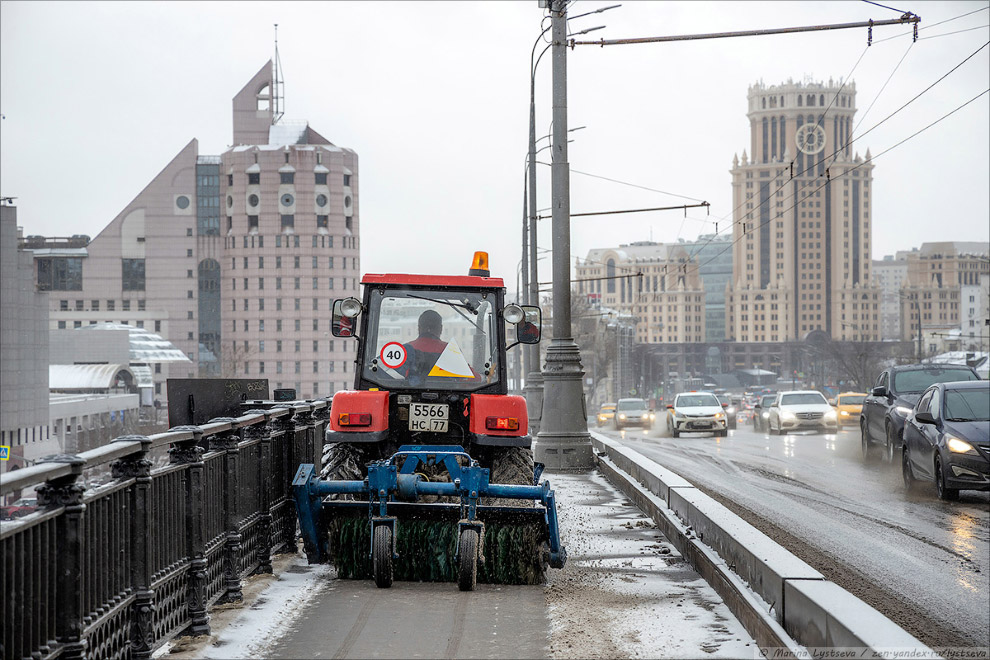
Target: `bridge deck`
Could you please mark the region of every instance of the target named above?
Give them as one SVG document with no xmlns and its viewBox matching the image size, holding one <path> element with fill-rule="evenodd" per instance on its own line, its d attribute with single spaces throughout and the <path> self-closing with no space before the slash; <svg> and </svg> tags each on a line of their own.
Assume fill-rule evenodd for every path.
<svg viewBox="0 0 990 660">
<path fill-rule="evenodd" d="M 168 658 L 231 658 L 254 657 L 289 658 L 409 658 L 413 657 L 462 658 L 679 657 L 754 657 L 755 643 L 715 593 L 679 555 L 649 520 L 598 474 L 547 474 L 556 491 L 568 561 L 565 569 L 548 571 L 548 585 L 532 587 L 478 585 L 476 592 L 460 593 L 455 584 L 395 583 L 390 590 L 378 590 L 371 581 L 336 581 L 330 567 L 308 565 L 296 556 L 283 563 L 277 579 L 262 577 L 268 587 L 248 589 L 241 609 L 213 614 L 213 636 L 173 646 Z"/>
</svg>

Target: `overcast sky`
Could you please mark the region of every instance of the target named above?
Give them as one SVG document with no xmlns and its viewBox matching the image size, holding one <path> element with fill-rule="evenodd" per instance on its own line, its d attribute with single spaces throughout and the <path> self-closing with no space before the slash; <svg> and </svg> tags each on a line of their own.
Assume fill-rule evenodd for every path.
<svg viewBox="0 0 990 660">
<path fill-rule="evenodd" d="M 0 195 L 17 197 L 19 223 L 27 234 L 96 236 L 194 136 L 202 154 L 221 154 L 231 142 L 231 98 L 273 54 L 273 24 L 277 22 L 288 120 L 305 120 L 329 140 L 359 153 L 362 272 L 466 273 L 474 249 L 490 251 L 493 272 L 514 288 L 520 254 L 524 169 L 528 135 L 529 60 L 545 13 L 535 0 L 510 2 L 98 3 L 0 2 Z M 572 256 L 641 239 L 669 242 L 728 229 L 732 215 L 730 177 L 733 156 L 748 148 L 747 88 L 755 82 L 854 80 L 859 137 L 990 41 L 990 2 L 895 2 L 897 11 L 862 2 L 624 2 L 622 7 L 572 21 L 571 31 L 606 25 L 585 38 L 625 38 L 892 19 L 909 10 L 921 16 L 920 40 L 912 45 L 909 27 L 876 27 L 869 49 L 866 29 L 630 46 L 580 47 L 568 52 L 568 124 L 576 130 L 570 147 L 572 213 L 683 204 L 686 197 L 711 202 L 710 216 L 700 210 L 572 219 Z M 982 93 L 990 87 L 990 47 L 985 47 L 950 76 L 853 145 L 856 152 L 875 156 L 873 258 L 936 240 L 990 241 L 988 94 L 898 147 L 894 146 Z M 550 132 L 551 59 L 548 51 L 537 73 L 537 135 Z M 539 207 L 549 206 L 550 167 L 539 166 Z M 614 3 L 579 0 L 568 9 L 571 17 Z M 539 246 L 550 248 L 550 221 L 542 221 Z M 541 281 L 550 279 L 550 258 L 541 262 Z"/>
</svg>

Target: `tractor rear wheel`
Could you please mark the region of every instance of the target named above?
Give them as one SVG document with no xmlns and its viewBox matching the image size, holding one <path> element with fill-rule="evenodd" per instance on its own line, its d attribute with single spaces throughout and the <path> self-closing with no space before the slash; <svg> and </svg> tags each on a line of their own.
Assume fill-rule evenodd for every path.
<svg viewBox="0 0 990 660">
<path fill-rule="evenodd" d="M 345 480 L 355 480 L 360 481 L 365 478 L 365 466 L 371 458 L 368 454 L 373 445 L 366 445 L 347 443 L 335 443 L 324 446 L 323 454 L 323 464 L 321 472 L 321 478 L 332 481 Z"/>
<path fill-rule="evenodd" d="M 375 527 L 373 538 L 373 571 L 376 584 L 379 588 L 390 588 L 393 581 L 393 554 L 392 531 L 387 525 L 381 524 Z"/>
<path fill-rule="evenodd" d="M 525 447 L 493 448 L 492 466 L 489 481 L 493 484 L 533 485 L 534 467 L 534 459 L 532 449 Z"/>
<path fill-rule="evenodd" d="M 476 585 L 478 568 L 478 532 L 474 529 L 466 528 L 461 531 L 458 548 L 459 558 L 458 584 L 460 591 L 473 591 Z"/>
</svg>

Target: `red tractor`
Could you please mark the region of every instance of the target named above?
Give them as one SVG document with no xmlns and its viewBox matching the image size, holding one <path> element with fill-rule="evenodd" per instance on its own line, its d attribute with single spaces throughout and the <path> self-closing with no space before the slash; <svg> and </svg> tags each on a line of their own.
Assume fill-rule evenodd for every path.
<svg viewBox="0 0 990 660">
<path fill-rule="evenodd" d="M 532 441 L 524 397 L 507 395 L 506 352 L 518 343 L 533 344 L 540 341 L 541 315 L 539 307 L 506 304 L 503 279 L 490 277 L 486 253 L 478 252 L 467 277 L 397 274 L 366 274 L 361 282 L 364 286 L 364 302 L 351 297 L 333 302 L 333 336 L 357 340 L 354 389 L 335 392 L 326 439 L 323 477 L 331 479 L 363 479 L 365 463 L 390 456 L 400 445 L 419 444 L 460 446 L 491 471 L 491 483 L 533 484 Z"/>
<path fill-rule="evenodd" d="M 518 344 L 538 344 L 541 334 L 540 308 L 506 303 L 503 279 L 489 276 L 487 253 L 478 252 L 467 276 L 443 276 L 400 274 L 368 274 L 363 277 L 364 297 L 334 300 L 331 332 L 337 337 L 357 340 L 354 389 L 334 393 L 324 448 L 322 478 L 329 481 L 364 481 L 369 463 L 388 459 L 403 446 L 460 447 L 470 459 L 489 472 L 491 484 L 534 486 L 540 473 L 534 464 L 525 398 L 508 394 L 506 352 Z M 424 480 L 450 481 L 449 473 L 439 463 L 416 468 Z M 340 555 L 342 541 L 334 542 L 331 529 L 331 554 Z"/>
</svg>

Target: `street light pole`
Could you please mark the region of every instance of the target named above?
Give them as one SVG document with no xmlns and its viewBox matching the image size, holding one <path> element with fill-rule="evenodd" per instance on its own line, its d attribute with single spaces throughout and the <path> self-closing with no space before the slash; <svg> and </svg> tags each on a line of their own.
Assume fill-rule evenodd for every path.
<svg viewBox="0 0 990 660">
<path fill-rule="evenodd" d="M 521 266 L 522 288 L 517 287 L 517 294 L 521 297 L 521 301 L 525 304 L 534 304 L 530 301 L 529 296 L 528 237 L 529 230 L 527 224 L 527 202 L 528 192 L 524 175 L 524 186 L 522 236 L 522 251 Z M 528 374 L 531 369 L 531 353 L 528 345 L 524 345 L 520 358 L 521 367 L 520 376 Z M 521 376 L 516 386 L 521 389 Z"/>
<path fill-rule="evenodd" d="M 571 336 L 569 166 L 567 158 L 567 121 L 566 52 L 567 25 L 565 0 L 553 0 L 551 10 L 552 30 L 553 97 L 552 194 L 553 304 L 553 337 L 548 348 L 544 376 L 544 401 L 540 432 L 537 436 L 533 457 L 551 469 L 588 469 L 594 464 L 583 391 L 583 374 L 579 348 Z"/>
<path fill-rule="evenodd" d="M 535 74 L 539 61 L 535 56 L 535 49 L 549 28 L 545 28 L 534 43 L 531 53 L 528 170 L 529 238 L 529 263 L 530 271 L 528 304 L 540 306 L 537 254 L 537 201 L 536 156 L 535 87 Z M 544 396 L 543 377 L 540 366 L 540 350 L 538 344 L 526 345 L 525 350 L 529 355 L 525 391 L 531 433 L 535 438 L 541 427 Z"/>
</svg>

